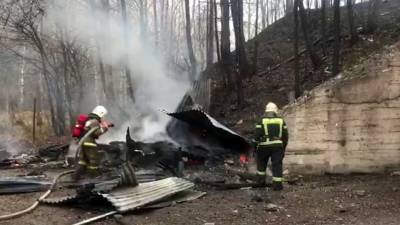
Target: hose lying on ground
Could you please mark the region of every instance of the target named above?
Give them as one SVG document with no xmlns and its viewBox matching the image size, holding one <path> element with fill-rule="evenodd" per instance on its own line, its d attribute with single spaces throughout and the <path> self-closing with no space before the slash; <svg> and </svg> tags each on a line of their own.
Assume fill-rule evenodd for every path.
<svg viewBox="0 0 400 225">
<path fill-rule="evenodd" d="M 21 211 L 10 214 L 0 216 L 0 221 L 9 219 L 17 217 L 30 212 L 34 210 L 39 204 L 40 202 L 49 196 L 56 184 L 59 178 L 68 174 L 70 174 L 74 172 L 74 170 L 69 170 L 71 171 L 66 171 L 57 175 L 53 180 L 52 184 L 48 190 L 29 207 Z M 90 135 L 98 129 L 99 129 L 99 127 L 95 127 L 91 129 L 79 140 L 78 144 L 78 148 L 76 154 L 76 159 L 77 161 L 78 157 L 81 147 L 83 143 L 89 136 Z"/>
<path fill-rule="evenodd" d="M 10 214 L 0 216 L 0 221 L 3 220 L 5 220 L 17 217 L 30 212 L 32 211 L 39 205 L 40 201 L 41 201 L 48 197 L 52 191 L 52 190 L 55 186 L 58 180 L 59 179 L 64 176 L 66 175 L 75 172 L 72 170 L 68 171 L 66 171 L 57 175 L 53 180 L 52 184 L 48 190 L 29 207 L 21 211 Z"/>
</svg>

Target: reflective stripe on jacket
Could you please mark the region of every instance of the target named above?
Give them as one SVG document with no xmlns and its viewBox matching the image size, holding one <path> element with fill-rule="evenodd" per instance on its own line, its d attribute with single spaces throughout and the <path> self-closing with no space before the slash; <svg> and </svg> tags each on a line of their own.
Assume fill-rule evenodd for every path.
<svg viewBox="0 0 400 225">
<path fill-rule="evenodd" d="M 269 117 L 268 116 L 262 119 L 261 123 L 256 125 L 256 135 L 255 139 L 260 143 L 258 145 L 266 146 L 267 145 L 283 145 L 283 147 L 286 147 L 288 139 L 288 133 L 286 125 L 283 119 L 277 116 Z"/>
</svg>

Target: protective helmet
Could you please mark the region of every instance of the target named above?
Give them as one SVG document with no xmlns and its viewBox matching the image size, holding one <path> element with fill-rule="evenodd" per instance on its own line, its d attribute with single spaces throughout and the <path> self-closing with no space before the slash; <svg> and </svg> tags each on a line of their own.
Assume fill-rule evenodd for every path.
<svg viewBox="0 0 400 225">
<path fill-rule="evenodd" d="M 272 102 L 270 102 L 266 105 L 265 112 L 271 112 L 278 113 L 278 108 L 276 104 Z"/>
<path fill-rule="evenodd" d="M 96 106 L 93 110 L 92 113 L 100 117 L 101 118 L 102 118 L 108 113 L 107 109 L 103 106 L 101 105 Z"/>
</svg>

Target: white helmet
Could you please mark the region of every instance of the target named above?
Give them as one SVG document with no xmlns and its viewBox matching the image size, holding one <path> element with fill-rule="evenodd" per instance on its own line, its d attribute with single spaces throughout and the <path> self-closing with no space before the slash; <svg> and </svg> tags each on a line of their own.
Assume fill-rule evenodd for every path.
<svg viewBox="0 0 400 225">
<path fill-rule="evenodd" d="M 101 105 L 96 106 L 93 110 L 92 113 L 93 114 L 94 114 L 100 117 L 101 118 L 102 118 L 108 113 L 107 109 L 103 106 Z"/>
<path fill-rule="evenodd" d="M 270 102 L 266 105 L 265 112 L 271 112 L 278 113 L 278 108 L 276 104 L 272 102 Z"/>
</svg>

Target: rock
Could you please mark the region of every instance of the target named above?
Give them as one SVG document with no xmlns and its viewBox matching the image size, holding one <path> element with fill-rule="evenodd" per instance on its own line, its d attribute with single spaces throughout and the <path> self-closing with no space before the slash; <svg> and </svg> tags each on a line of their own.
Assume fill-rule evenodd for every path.
<svg viewBox="0 0 400 225">
<path fill-rule="evenodd" d="M 394 171 L 389 175 L 394 176 L 400 176 L 400 171 Z"/>
<path fill-rule="evenodd" d="M 236 123 L 235 125 L 239 125 L 243 124 L 243 120 L 242 119 L 237 122 Z"/>
<path fill-rule="evenodd" d="M 260 202 L 264 201 L 263 200 L 263 198 L 259 195 L 254 195 L 253 197 L 252 195 L 251 201 Z"/>
<path fill-rule="evenodd" d="M 208 223 L 204 223 L 204 225 L 215 225 L 215 223 L 211 223 L 207 222 Z"/>
<path fill-rule="evenodd" d="M 398 192 L 399 190 L 399 188 L 395 187 L 393 187 L 392 190 L 394 192 Z"/>
<path fill-rule="evenodd" d="M 233 210 L 233 212 L 232 210 L 233 214 L 238 214 L 239 213 L 238 210 Z"/>
<path fill-rule="evenodd" d="M 366 195 L 366 191 L 364 190 L 358 190 L 354 192 L 357 196 L 362 197 Z"/>
<path fill-rule="evenodd" d="M 225 159 L 225 163 L 229 165 L 234 165 L 234 161 L 230 159 L 226 160 Z"/>
<path fill-rule="evenodd" d="M 279 207 L 277 205 L 271 203 L 267 204 L 266 209 L 266 210 L 270 212 L 274 212 L 278 211 Z"/>
<path fill-rule="evenodd" d="M 337 207 L 337 211 L 340 213 L 343 213 L 348 211 L 348 209 L 342 205 L 338 205 Z"/>
<path fill-rule="evenodd" d="M 115 218 L 113 219 L 120 220 L 123 218 L 123 215 L 120 214 L 115 214 L 113 217 Z"/>
<path fill-rule="evenodd" d="M 10 157 L 10 154 L 5 150 L 0 150 L 0 161 L 1 161 Z"/>
<path fill-rule="evenodd" d="M 289 171 L 290 170 L 286 169 L 283 171 L 283 175 L 289 175 Z"/>
</svg>

